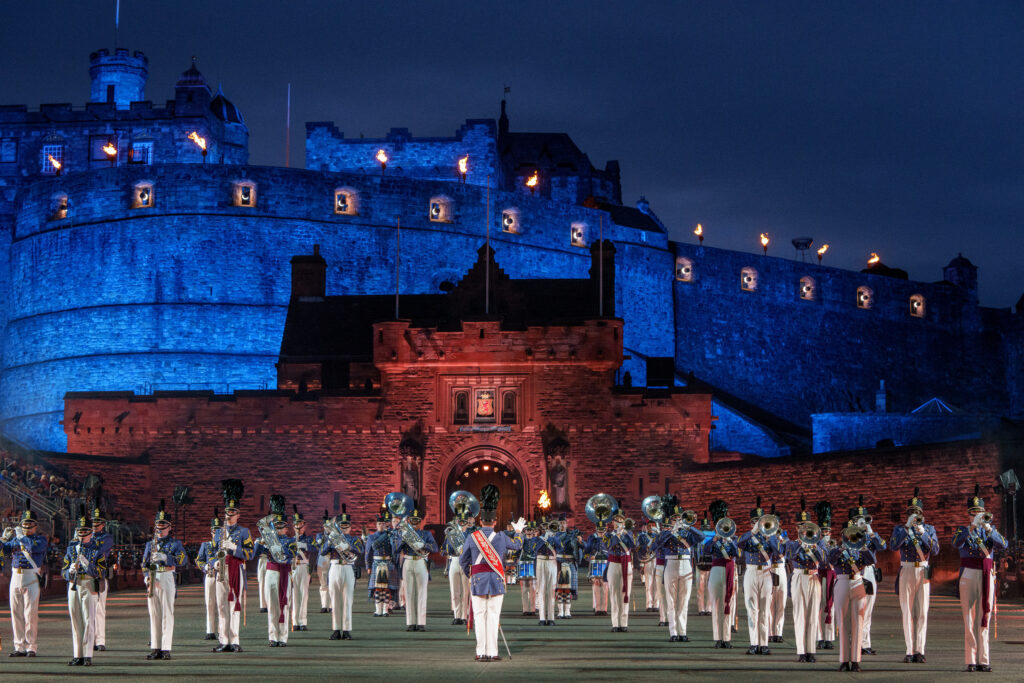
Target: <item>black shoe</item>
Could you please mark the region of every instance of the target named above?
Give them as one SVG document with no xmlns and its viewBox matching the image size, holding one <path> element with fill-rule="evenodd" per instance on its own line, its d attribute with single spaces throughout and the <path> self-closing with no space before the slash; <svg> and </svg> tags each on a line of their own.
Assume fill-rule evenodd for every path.
<svg viewBox="0 0 1024 683">
<path fill-rule="evenodd" d="M 30 657 L 36 657 L 36 652 L 31 650 L 28 650 L 25 654 L 25 656 Z"/>
<path fill-rule="evenodd" d="M 967 665 L 966 672 L 976 672 L 977 670 L 977 666 L 973 664 Z"/>
<path fill-rule="evenodd" d="M 171 652 L 169 651 L 162 651 L 160 652 L 160 656 L 159 658 L 163 660 L 169 660 L 173 657 L 171 657 Z"/>
<path fill-rule="evenodd" d="M 803 654 L 799 656 L 797 661 L 800 663 L 804 663 L 808 662 L 807 655 Z"/>
<path fill-rule="evenodd" d="M 926 663 L 926 658 L 924 654 L 914 654 L 914 662 L 917 663 Z"/>
<path fill-rule="evenodd" d="M 9 657 L 23 657 L 27 656 L 27 653 L 23 651 L 14 651 L 10 653 L 9 652 Z"/>
<path fill-rule="evenodd" d="M 415 625 L 407 625 L 406 631 L 409 632 L 413 632 L 417 630 Z"/>
<path fill-rule="evenodd" d="M 268 642 L 268 647 L 278 647 L 280 642 L 272 640 Z"/>
<path fill-rule="evenodd" d="M 334 630 L 329 637 L 329 640 L 340 640 L 341 638 L 341 634 L 339 630 Z"/>
<path fill-rule="evenodd" d="M 754 655 L 759 653 L 759 647 L 757 646 L 750 646 L 745 654 L 750 655 Z"/>
<path fill-rule="evenodd" d="M 661 627 L 666 627 L 669 625 L 667 621 L 659 621 L 658 626 Z"/>
<path fill-rule="evenodd" d="M 978 665 L 977 667 L 977 671 L 980 672 L 991 672 L 992 670 L 991 666 L 989 665 Z"/>
<path fill-rule="evenodd" d="M 216 639 L 216 635 L 212 633 L 206 633 L 203 639 L 206 640 L 214 640 Z M 99 646 L 97 646 L 97 651 L 99 648 Z"/>
<path fill-rule="evenodd" d="M 738 633 L 739 631 L 739 630 L 738 626 L 733 626 L 731 630 L 732 630 L 732 633 Z"/>
<path fill-rule="evenodd" d="M 771 650 L 766 646 L 760 646 L 758 654 L 763 655 L 771 655 Z"/>
<path fill-rule="evenodd" d="M 670 636 L 669 641 L 670 642 L 678 642 L 679 640 L 679 636 Z"/>
<path fill-rule="evenodd" d="M 679 636 L 679 641 L 682 642 L 689 642 L 689 640 L 688 636 L 684 634 L 684 635 Z"/>
<path fill-rule="evenodd" d="M 723 647 L 723 641 L 715 641 L 714 647 L 715 649 L 719 649 Z"/>
<path fill-rule="evenodd" d="M 86 666 L 91 666 L 92 664 L 92 658 L 83 658 L 81 665 Z"/>
<path fill-rule="evenodd" d="M 916 655 L 911 655 L 909 654 L 904 656 L 903 662 L 906 663 L 913 663 L 917 661 L 916 659 Z"/>
<path fill-rule="evenodd" d="M 552 620 L 548 620 L 546 623 L 547 626 L 554 626 L 555 624 L 556 623 Z"/>
<path fill-rule="evenodd" d="M 68 666 L 76 666 L 81 665 L 83 660 L 80 658 L 73 658 L 68 662 Z"/>
<path fill-rule="evenodd" d="M 841 663 L 838 670 L 841 671 L 849 671 L 851 670 L 849 662 L 844 662 L 842 663 Z"/>
<path fill-rule="evenodd" d="M 733 649 L 733 645 L 731 641 L 723 641 L 723 648 L 728 649 Z"/>
<path fill-rule="evenodd" d="M 287 642 L 285 641 L 279 641 L 278 644 L 279 647 L 285 647 L 287 646 Z"/>
<path fill-rule="evenodd" d="M 862 648 L 862 652 L 861 650 L 862 655 L 874 655 L 878 653 L 871 648 Z"/>
<path fill-rule="evenodd" d="M 259 613 L 266 613 L 268 612 L 268 608 L 264 607 L 263 607 L 259 609 Z"/>
<path fill-rule="evenodd" d="M 329 611 L 329 609 L 325 607 L 324 607 L 320 609 L 320 613 L 328 613 Z"/>
<path fill-rule="evenodd" d="M 628 627 L 620 627 L 619 631 L 622 632 L 628 632 Z"/>
<path fill-rule="evenodd" d="M 832 641 L 825 641 L 823 645 L 823 649 L 830 649 L 828 650 L 834 649 L 834 645 Z"/>
<path fill-rule="evenodd" d="M 101 644 L 94 646 L 94 651 L 106 651 L 106 649 L 105 645 Z"/>
<path fill-rule="evenodd" d="M 451 625 L 459 625 L 460 621 L 459 619 L 455 618 L 454 618 L 451 623 Z"/>
<path fill-rule="evenodd" d="M 232 652 L 232 646 L 228 644 L 222 644 L 212 649 L 211 651 L 216 653 L 225 652 Z"/>
<path fill-rule="evenodd" d="M 486 661 L 490 661 L 490 660 L 489 656 L 481 655 L 476 655 L 475 657 L 475 661 L 479 662 Z"/>
<path fill-rule="evenodd" d="M 807 657 L 807 661 L 810 663 L 815 663 L 816 661 L 816 656 L 813 654 L 808 654 Z"/>
<path fill-rule="evenodd" d="M 425 626 L 426 625 L 417 625 L 416 630 L 419 632 L 424 632 L 426 631 Z"/>
<path fill-rule="evenodd" d="M 611 630 L 611 632 L 619 632 L 621 629 L 618 627 L 612 627 Z"/>
<path fill-rule="evenodd" d="M 538 625 L 542 626 L 546 626 L 547 624 L 548 623 L 544 620 L 539 620 Z"/>
<path fill-rule="evenodd" d="M 343 631 L 342 634 L 342 639 L 345 640 L 352 640 L 352 636 L 350 632 L 348 631 Z"/>
<path fill-rule="evenodd" d="M 301 625 L 299 628 L 299 630 L 304 632 L 308 630 L 308 629 L 307 625 Z"/>
<path fill-rule="evenodd" d="M 819 649 L 824 649 L 824 642 L 826 641 L 820 640 L 819 639 L 816 643 L 816 648 Z"/>
<path fill-rule="evenodd" d="M 235 653 L 243 651 L 240 645 L 239 644 L 235 644 L 230 646 L 230 648 L 231 652 L 235 652 Z"/>
<path fill-rule="evenodd" d="M 852 662 L 850 665 L 850 671 L 853 672 L 860 672 L 862 671 L 859 662 Z"/>
<path fill-rule="evenodd" d="M 147 660 L 154 660 L 161 659 L 161 650 L 153 649 L 146 657 Z"/>
</svg>

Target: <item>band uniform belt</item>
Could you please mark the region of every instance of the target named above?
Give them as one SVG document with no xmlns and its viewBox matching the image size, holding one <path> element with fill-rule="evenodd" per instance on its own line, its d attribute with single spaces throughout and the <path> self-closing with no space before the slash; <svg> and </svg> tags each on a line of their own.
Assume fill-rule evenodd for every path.
<svg viewBox="0 0 1024 683">
<path fill-rule="evenodd" d="M 346 562 L 338 559 L 330 558 L 330 564 L 334 565 L 347 566 L 351 566 L 355 563 L 351 562 Z"/>
<path fill-rule="evenodd" d="M 818 570 L 811 568 L 812 569 L 804 568 L 796 568 L 792 571 L 796 574 L 814 575 L 818 575 Z"/>
<path fill-rule="evenodd" d="M 85 583 L 92 584 L 94 580 L 93 576 L 87 575 L 82 576 L 78 576 L 76 579 L 76 583 L 85 584 Z"/>
<path fill-rule="evenodd" d="M 574 556 L 570 555 L 557 555 L 557 559 L 564 560 L 575 560 Z"/>
<path fill-rule="evenodd" d="M 837 573 L 837 578 L 841 579 L 856 580 L 863 578 L 860 573 Z"/>
<path fill-rule="evenodd" d="M 687 560 L 691 559 L 689 555 L 680 554 L 676 555 L 675 553 L 671 555 L 666 555 L 665 558 L 667 560 Z"/>
<path fill-rule="evenodd" d="M 158 572 L 165 572 L 174 571 L 176 567 L 157 567 L 155 571 Z"/>
<path fill-rule="evenodd" d="M 772 566 L 776 568 L 784 568 L 785 566 L 785 562 L 777 562 L 772 564 Z"/>
<path fill-rule="evenodd" d="M 390 561 L 390 557 L 388 556 L 376 556 L 376 555 L 371 558 L 375 561 Z"/>
<path fill-rule="evenodd" d="M 927 561 L 901 561 L 901 566 L 912 566 L 916 568 L 919 567 L 927 567 L 929 566 Z"/>
<path fill-rule="evenodd" d="M 29 573 L 27 574 L 35 573 L 36 570 L 30 568 L 24 568 L 16 567 L 12 568 L 12 572 L 18 574 L 24 574 Z"/>
<path fill-rule="evenodd" d="M 407 560 L 425 560 L 427 556 L 416 556 L 408 555 L 404 558 Z"/>
</svg>

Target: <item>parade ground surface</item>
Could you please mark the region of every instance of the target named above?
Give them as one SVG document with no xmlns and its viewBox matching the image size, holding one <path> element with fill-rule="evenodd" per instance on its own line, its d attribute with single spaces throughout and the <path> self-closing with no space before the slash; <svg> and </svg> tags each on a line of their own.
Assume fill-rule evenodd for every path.
<svg viewBox="0 0 1024 683">
<path fill-rule="evenodd" d="M 268 648 L 266 614 L 259 614 L 254 581 L 250 583 L 247 620 L 241 642 L 244 652 L 231 654 L 209 652 L 214 643 L 202 640 L 205 629 L 201 586 L 181 586 L 177 602 L 173 660 L 146 661 L 149 625 L 144 592 L 135 590 L 113 593 L 108 598 L 107 651 L 94 653 L 92 668 L 66 666 L 71 657 L 70 628 L 66 602 L 51 597 L 41 604 L 38 658 L 7 658 L 11 650 L 9 613 L 5 607 L 0 675 L 4 680 L 50 679 L 66 675 L 141 680 L 151 677 L 192 679 L 247 678 L 254 681 L 307 679 L 333 677 L 388 680 L 465 680 L 491 678 L 502 680 L 670 680 L 680 676 L 709 680 L 813 680 L 838 673 L 838 649 L 819 652 L 817 664 L 797 664 L 792 634 L 791 613 L 787 608 L 784 643 L 771 645 L 771 656 L 746 656 L 748 641 L 744 610 L 740 608 L 740 631 L 733 636 L 734 650 L 713 649 L 710 617 L 695 617 L 696 600 L 692 600 L 688 627 L 689 643 L 669 643 L 667 628 L 657 626 L 658 615 L 641 611 L 631 616 L 628 633 L 612 633 L 609 618 L 590 615 L 590 588 L 582 588 L 571 620 L 556 620 L 554 627 L 538 627 L 536 618 L 522 617 L 519 587 L 514 585 L 505 600 L 502 622 L 512 657 L 510 662 L 504 644 L 499 642 L 501 662 L 475 663 L 474 641 L 462 626 L 452 626 L 446 580 L 437 572 L 430 589 L 426 632 L 406 632 L 404 614 L 399 611 L 386 618 L 373 617 L 363 579 L 357 583 L 352 641 L 330 641 L 330 614 L 321 614 L 315 585 L 310 596 L 309 631 L 290 634 L 287 648 Z M 962 619 L 954 596 L 934 595 L 929 619 L 927 664 L 903 664 L 904 647 L 898 603 L 891 588 L 880 594 L 874 613 L 873 646 L 879 654 L 863 656 L 862 669 L 861 679 L 958 680 L 964 679 Z M 969 674 L 988 680 L 1024 680 L 1024 604 L 1019 602 L 1000 604 L 997 639 L 991 643 L 992 673 Z"/>
</svg>

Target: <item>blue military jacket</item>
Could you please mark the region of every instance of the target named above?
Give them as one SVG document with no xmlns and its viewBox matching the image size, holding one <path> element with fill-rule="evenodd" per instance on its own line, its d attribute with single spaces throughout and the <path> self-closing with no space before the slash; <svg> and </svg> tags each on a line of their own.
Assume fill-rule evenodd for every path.
<svg viewBox="0 0 1024 683">
<path fill-rule="evenodd" d="M 12 558 L 12 568 L 31 569 L 32 566 L 21 549 L 26 549 L 38 568 L 44 565 L 46 553 L 48 548 L 48 542 L 45 536 L 39 533 L 20 537 L 15 537 L 3 544 L 2 549 L 4 555 Z"/>
<path fill-rule="evenodd" d="M 958 549 L 961 558 L 984 558 L 985 554 L 981 548 L 985 548 L 990 554 L 997 547 L 1003 549 L 1007 548 L 1007 541 L 994 529 L 986 531 L 982 528 L 973 529 L 968 526 L 961 526 L 956 529 L 952 542 L 954 547 Z"/>
<path fill-rule="evenodd" d="M 206 541 L 201 544 L 196 556 L 196 566 L 202 572 L 211 574 L 217 562 L 216 551 L 216 547 L 214 543 L 210 541 Z M 207 571 L 209 568 L 210 572 Z"/>
<path fill-rule="evenodd" d="M 85 562 L 77 567 L 77 578 L 81 578 L 86 576 L 98 579 L 104 576 L 106 569 L 106 560 L 102 546 L 93 539 L 86 543 L 75 541 L 70 544 L 66 551 L 61 572 L 62 577 L 69 582 L 74 580 L 71 570 L 72 566 L 79 562 L 79 554 Z"/>
<path fill-rule="evenodd" d="M 406 544 L 403 539 L 401 533 L 397 530 L 392 530 L 391 542 L 394 556 L 398 556 L 400 552 L 410 556 L 421 554 Z M 413 529 L 424 543 L 422 550 L 429 552 L 438 552 L 438 546 L 431 532 L 424 529 Z"/>
<path fill-rule="evenodd" d="M 738 547 L 734 539 L 725 539 L 717 536 L 713 536 L 704 541 L 705 551 L 709 553 L 713 559 L 725 559 L 736 558 L 739 552 Z"/>
<path fill-rule="evenodd" d="M 851 551 L 841 545 L 829 551 L 829 561 L 837 574 L 842 575 L 850 575 L 859 574 L 863 567 L 870 565 L 873 559 L 873 555 L 865 548 L 858 551 Z"/>
<path fill-rule="evenodd" d="M 353 553 L 357 558 L 367 552 L 362 537 L 348 534 L 342 534 L 348 546 L 345 552 Z M 343 551 L 333 546 L 329 536 L 325 534 L 320 547 L 320 551 L 334 559 L 342 560 L 341 555 Z M 372 568 L 372 555 L 370 561 L 365 565 Z"/>
<path fill-rule="evenodd" d="M 505 580 L 504 573 L 495 573 L 491 571 L 472 574 L 472 566 L 479 563 L 486 564 L 475 538 L 469 535 L 466 540 L 463 551 L 459 558 L 459 565 L 465 575 L 470 577 L 471 591 L 472 595 L 482 596 L 505 594 Z M 484 526 L 480 530 L 489 541 L 497 554 L 499 565 L 509 550 L 516 550 L 521 547 L 521 543 L 518 539 L 510 537 L 504 533 L 494 531 L 493 527 Z"/>
<path fill-rule="evenodd" d="M 784 550 L 786 559 L 794 569 L 819 570 L 823 562 L 827 562 L 828 552 L 825 544 L 822 539 L 815 545 L 809 546 L 799 541 L 791 540 L 786 542 Z"/>
<path fill-rule="evenodd" d="M 704 542 L 704 533 L 690 525 L 687 529 L 678 531 L 678 537 L 669 529 L 663 530 L 654 541 L 653 546 L 656 550 L 662 550 L 662 557 L 675 555 L 690 556 L 692 550 Z M 688 548 L 682 541 L 689 545 Z"/>
<path fill-rule="evenodd" d="M 930 555 L 938 555 L 940 546 L 934 527 L 928 524 L 923 525 L 924 533 L 920 535 L 907 529 L 906 525 L 901 525 L 894 528 L 889 543 L 890 550 L 899 552 L 901 561 L 912 562 L 918 562 L 922 558 L 927 561 Z M 920 558 L 916 549 L 920 548 Z"/>
<path fill-rule="evenodd" d="M 160 539 L 155 549 L 153 546 L 154 541 L 150 540 L 145 547 L 142 561 L 144 567 L 153 564 L 158 568 L 171 568 L 182 567 L 187 564 L 187 557 L 183 546 L 181 542 L 173 537 L 168 536 Z M 157 552 L 163 553 L 165 557 L 158 561 L 154 562 L 150 557 Z"/>
<path fill-rule="evenodd" d="M 217 532 L 216 540 L 220 541 L 223 538 L 229 538 L 236 544 L 236 548 L 228 553 L 244 562 L 252 559 L 254 552 L 254 542 L 248 529 L 239 525 L 233 526 L 229 526 Z"/>
<path fill-rule="evenodd" d="M 751 530 L 742 535 L 738 542 L 738 547 L 743 551 L 745 564 L 749 566 L 764 566 L 783 556 L 784 552 L 781 542 L 777 534 L 766 538 L 760 534 L 756 534 Z M 762 554 L 761 550 L 769 557 L 767 561 Z"/>
<path fill-rule="evenodd" d="M 268 561 L 284 563 L 291 563 L 295 557 L 296 545 L 292 537 L 286 535 L 276 534 L 282 550 L 282 559 L 275 559 L 272 555 L 269 547 L 264 545 L 261 539 L 256 542 L 253 553 L 253 557 L 257 558 L 264 554 L 268 559 Z"/>
<path fill-rule="evenodd" d="M 319 551 L 318 539 L 312 535 L 304 534 L 295 537 L 291 540 L 295 543 L 296 553 L 302 552 L 311 567 L 317 565 L 317 558 Z"/>
</svg>

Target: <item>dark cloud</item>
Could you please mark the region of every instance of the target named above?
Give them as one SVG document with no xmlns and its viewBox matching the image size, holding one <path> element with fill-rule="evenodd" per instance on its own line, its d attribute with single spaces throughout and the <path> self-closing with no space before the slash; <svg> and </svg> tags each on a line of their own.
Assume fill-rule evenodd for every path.
<svg viewBox="0 0 1024 683">
<path fill-rule="evenodd" d="M 980 266 L 983 303 L 1011 306 L 1021 294 L 1014 254 L 1024 252 L 1024 196 L 1022 94 L 1024 6 L 1017 3 L 840 3 L 404 2 L 144 2 L 123 0 L 120 43 L 150 56 L 149 98 L 169 99 L 174 81 L 195 53 L 202 71 L 240 106 L 251 129 L 252 162 L 263 165 L 284 162 L 284 86 L 293 83 L 293 165 L 302 165 L 302 122 L 331 119 L 349 135 L 380 135 L 392 127 L 408 127 L 417 135 L 450 135 L 466 117 L 496 116 L 503 85 L 511 85 L 510 110 L 514 130 L 567 130 L 599 166 L 612 157 L 621 160 L 627 202 L 644 194 L 678 239 L 689 239 L 693 223 L 705 224 L 708 244 L 755 251 L 758 232 L 771 232 L 775 254 L 790 254 L 789 238 L 804 234 L 832 244 L 831 264 L 859 269 L 871 250 L 922 280 L 940 279 L 942 266 L 961 250 Z M 3 104 L 87 100 L 87 53 L 113 43 L 113 0 L 102 2 L 4 3 L 0 11 Z"/>
</svg>

